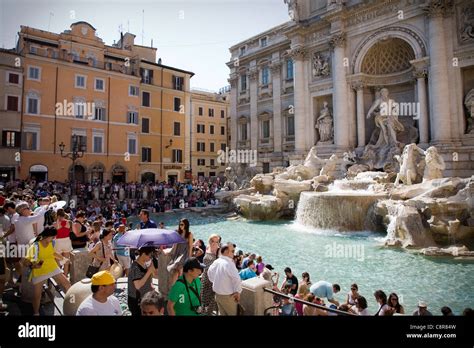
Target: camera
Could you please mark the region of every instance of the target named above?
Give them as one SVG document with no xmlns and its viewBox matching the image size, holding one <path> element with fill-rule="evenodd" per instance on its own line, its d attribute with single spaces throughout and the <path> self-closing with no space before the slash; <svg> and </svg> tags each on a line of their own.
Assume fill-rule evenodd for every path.
<svg viewBox="0 0 474 348">
<path fill-rule="evenodd" d="M 204 312 L 204 308 L 201 306 L 194 306 L 193 309 L 197 314 L 203 314 Z"/>
</svg>

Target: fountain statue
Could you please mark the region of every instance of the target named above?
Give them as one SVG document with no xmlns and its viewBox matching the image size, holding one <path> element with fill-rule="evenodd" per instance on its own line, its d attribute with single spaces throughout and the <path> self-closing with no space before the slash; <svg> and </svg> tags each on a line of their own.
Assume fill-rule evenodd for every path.
<svg viewBox="0 0 474 348">
<path fill-rule="evenodd" d="M 319 135 L 319 139 L 318 144 L 333 144 L 333 119 L 330 111 L 328 107 L 328 102 L 324 101 L 323 106 L 320 112 L 320 114 L 316 122 L 315 127 L 318 131 Z"/>
<path fill-rule="evenodd" d="M 367 114 L 367 119 L 374 117 L 376 127 L 373 132 L 370 141 L 365 147 L 362 154 L 348 171 L 354 176 L 358 173 L 367 170 L 378 170 L 382 169 L 386 172 L 398 172 L 399 164 L 394 156 L 400 155 L 403 145 L 397 139 L 397 134 L 405 129 L 398 119 L 397 103 L 393 99 L 389 98 L 389 92 L 387 88 L 381 88 L 380 95 L 372 104 Z"/>
<path fill-rule="evenodd" d="M 402 156 L 394 156 L 400 164 L 400 169 L 398 174 L 395 180 L 395 186 L 401 181 L 406 185 L 410 185 L 416 181 L 417 177 L 421 177 L 419 168 L 425 163 L 420 159 L 420 155 L 422 156 L 425 154 L 423 150 L 414 144 L 410 144 L 405 146 Z"/>
<path fill-rule="evenodd" d="M 425 152 L 425 168 L 423 176 L 423 182 L 434 179 L 438 179 L 443 177 L 442 171 L 446 168 L 445 163 L 443 159 L 439 154 L 435 146 L 430 146 Z"/>
</svg>

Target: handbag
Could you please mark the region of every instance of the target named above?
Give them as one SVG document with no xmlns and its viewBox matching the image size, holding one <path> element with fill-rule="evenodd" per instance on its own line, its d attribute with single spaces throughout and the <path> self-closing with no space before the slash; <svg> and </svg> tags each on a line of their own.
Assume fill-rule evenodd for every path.
<svg viewBox="0 0 474 348">
<path fill-rule="evenodd" d="M 88 278 L 92 278 L 94 274 L 96 274 L 99 270 L 103 263 L 102 261 L 99 266 L 95 266 L 92 264 L 88 266 L 86 273 L 86 277 Z M 105 258 L 105 252 L 103 243 L 101 241 L 102 247 L 103 255 Z"/>
</svg>

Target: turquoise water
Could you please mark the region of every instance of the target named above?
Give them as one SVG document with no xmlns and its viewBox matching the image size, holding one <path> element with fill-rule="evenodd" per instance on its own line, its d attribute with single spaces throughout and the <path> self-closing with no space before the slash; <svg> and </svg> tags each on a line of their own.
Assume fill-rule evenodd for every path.
<svg viewBox="0 0 474 348">
<path fill-rule="evenodd" d="M 164 221 L 167 228 L 176 228 L 180 218 L 185 217 L 190 221 L 191 229 L 196 239 L 203 239 L 206 243 L 210 234 L 217 233 L 221 235 L 224 242 L 230 241 L 246 252 L 253 252 L 262 256 L 264 262 L 272 265 L 280 274 L 280 283 L 284 274 L 283 269 L 289 266 L 300 281 L 302 272 L 308 271 L 313 283 L 319 280 L 324 280 L 341 285 L 341 291 L 335 296 L 337 300 L 344 301 L 352 283 L 358 283 L 359 293 L 368 299 L 369 313 L 376 313 L 377 307 L 373 294 L 375 290 L 381 289 L 387 293 L 396 292 L 402 301 L 406 312 L 411 314 L 415 309 L 419 299 L 428 302 L 428 309 L 435 315 L 441 315 L 440 308 L 445 305 L 450 307 L 455 314 L 460 314 L 467 307 L 474 307 L 474 263 L 443 258 L 429 258 L 411 253 L 382 247 L 384 234 L 365 232 L 342 233 L 331 231 L 319 231 L 300 226 L 293 222 L 253 222 L 242 220 L 229 221 L 224 218 L 214 216 L 204 217 L 196 213 L 167 213 L 153 216 L 155 222 Z"/>
</svg>

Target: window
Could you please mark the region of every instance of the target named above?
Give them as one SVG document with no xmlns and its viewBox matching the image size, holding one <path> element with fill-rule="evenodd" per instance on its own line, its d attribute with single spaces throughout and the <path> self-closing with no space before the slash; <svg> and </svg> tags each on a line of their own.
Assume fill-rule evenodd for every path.
<svg viewBox="0 0 474 348">
<path fill-rule="evenodd" d="M 27 97 L 27 113 L 32 114 L 39 114 L 39 100 L 37 97 L 29 96 L 31 97 Z"/>
<path fill-rule="evenodd" d="M 19 97 L 17 96 L 7 96 L 7 111 L 19 111 L 18 105 L 19 99 Z"/>
<path fill-rule="evenodd" d="M 200 152 L 205 152 L 205 143 L 203 142 L 197 142 L 197 151 Z"/>
<path fill-rule="evenodd" d="M 205 159 L 197 159 L 197 165 L 200 166 L 205 166 Z"/>
<path fill-rule="evenodd" d="M 209 117 L 214 117 L 214 109 L 210 108 L 209 109 L 208 113 Z"/>
<path fill-rule="evenodd" d="M 85 103 L 83 102 L 77 102 L 79 103 L 75 103 L 75 117 L 78 118 L 82 119 L 84 118 L 85 110 Z"/>
<path fill-rule="evenodd" d="M 267 39 L 265 36 L 263 39 L 262 37 L 260 41 L 261 47 L 266 47 L 267 45 Z"/>
<path fill-rule="evenodd" d="M 203 109 L 204 108 L 200 107 L 198 109 L 198 114 L 199 116 L 203 116 Z"/>
<path fill-rule="evenodd" d="M 176 136 L 180 136 L 180 122 L 174 122 L 174 135 Z"/>
<path fill-rule="evenodd" d="M 149 133 L 149 124 L 150 120 L 147 118 L 142 118 L 142 133 Z"/>
<path fill-rule="evenodd" d="M 210 125 L 210 134 L 214 134 L 214 125 Z"/>
<path fill-rule="evenodd" d="M 129 137 L 128 140 L 128 153 L 131 154 L 137 154 L 137 149 L 136 144 L 137 146 L 136 138 L 133 138 Z"/>
<path fill-rule="evenodd" d="M 184 78 L 182 77 L 177 76 L 173 76 L 173 89 L 177 90 L 181 90 L 181 92 L 184 88 Z"/>
<path fill-rule="evenodd" d="M 245 54 L 246 50 L 245 46 L 244 46 L 240 48 L 240 55 L 241 55 Z"/>
<path fill-rule="evenodd" d="M 225 126 L 221 126 L 221 135 L 225 135 Z"/>
<path fill-rule="evenodd" d="M 210 165 L 213 166 L 215 165 L 215 159 L 210 159 Z"/>
<path fill-rule="evenodd" d="M 146 107 L 150 107 L 150 93 L 148 92 L 142 92 L 142 106 Z"/>
<path fill-rule="evenodd" d="M 209 172 L 209 177 L 215 177 L 216 175 L 216 173 L 214 172 Z"/>
<path fill-rule="evenodd" d="M 38 134 L 39 133 L 35 132 L 24 131 L 23 133 L 22 140 L 22 149 L 25 150 L 38 150 L 38 143 L 37 145 L 38 139 Z"/>
<path fill-rule="evenodd" d="M 77 88 L 81 88 L 85 89 L 86 87 L 86 76 L 80 75 L 76 75 L 75 78 L 75 87 Z"/>
<path fill-rule="evenodd" d="M 181 112 L 181 98 L 175 97 L 174 98 L 174 111 L 179 112 Z"/>
<path fill-rule="evenodd" d="M 180 149 L 173 149 L 172 152 L 172 162 L 175 163 L 182 163 L 182 150 Z"/>
<path fill-rule="evenodd" d="M 212 141 L 210 144 L 210 152 L 214 152 L 215 150 L 215 145 Z"/>
<path fill-rule="evenodd" d="M 245 123 L 240 125 L 241 129 L 241 140 L 247 140 L 247 124 Z"/>
<path fill-rule="evenodd" d="M 139 96 L 139 87 L 137 86 L 130 85 L 129 88 L 129 96 Z"/>
<path fill-rule="evenodd" d="M 12 131 L 8 131 L 4 130 L 3 132 L 2 130 L 2 146 L 5 147 L 20 147 L 21 136 L 21 132 Z"/>
<path fill-rule="evenodd" d="M 147 84 L 152 84 L 153 82 L 153 70 L 142 68 L 140 68 L 141 82 Z"/>
<path fill-rule="evenodd" d="M 225 111 L 223 110 L 221 110 L 221 118 L 225 118 Z"/>
<path fill-rule="evenodd" d="M 294 136 L 295 134 L 294 120 L 294 116 L 288 116 L 287 119 L 287 135 L 290 136 Z"/>
<path fill-rule="evenodd" d="M 262 137 L 265 138 L 269 138 L 270 136 L 270 120 L 265 120 L 263 121 L 262 122 Z"/>
<path fill-rule="evenodd" d="M 103 149 L 103 137 L 99 135 L 94 135 L 93 138 L 93 152 L 96 153 L 101 153 L 103 152 L 102 147 Z"/>
<path fill-rule="evenodd" d="M 147 148 L 143 147 L 142 150 L 142 162 L 151 162 L 151 148 Z"/>
<path fill-rule="evenodd" d="M 204 135 L 205 131 L 205 125 L 201 124 L 197 124 L 197 133 L 203 133 Z"/>
<path fill-rule="evenodd" d="M 293 79 L 293 61 L 290 59 L 289 58 L 286 62 L 286 72 L 287 80 L 289 80 Z"/>
<path fill-rule="evenodd" d="M 104 79 L 102 79 L 96 78 L 95 81 L 95 90 L 98 91 L 104 91 L 105 89 L 104 85 L 105 85 Z"/>
<path fill-rule="evenodd" d="M 82 151 L 86 152 L 87 150 L 87 136 L 83 135 L 75 135 L 77 136 L 72 135 L 71 138 L 71 151 L 77 150 L 78 151 Z"/>
<path fill-rule="evenodd" d="M 227 145 L 225 143 L 221 143 L 220 146 L 221 150 L 225 152 L 226 150 Z"/>
<path fill-rule="evenodd" d="M 261 75 L 262 80 L 261 81 L 264 86 L 268 85 L 269 81 L 269 69 L 268 67 L 264 67 L 263 69 L 262 67 L 262 77 Z"/>
<path fill-rule="evenodd" d="M 40 69 L 41 68 L 37 67 L 30 66 L 28 70 L 28 79 L 33 80 L 35 80 L 40 81 L 41 77 Z"/>
<path fill-rule="evenodd" d="M 106 109 L 102 107 L 95 107 L 95 120 L 104 121 L 106 121 Z"/>
<path fill-rule="evenodd" d="M 133 111 L 129 111 L 128 113 L 127 111 L 127 123 L 130 124 L 138 124 L 138 112 Z"/>
<path fill-rule="evenodd" d="M 13 73 L 8 73 L 8 82 L 11 84 L 19 84 L 19 74 Z"/>
<path fill-rule="evenodd" d="M 247 89 L 247 76 L 246 74 L 242 74 L 240 77 L 240 81 L 241 91 L 246 91 Z"/>
<path fill-rule="evenodd" d="M 30 50 L 29 48 L 30 53 L 35 54 L 37 53 L 37 47 L 35 46 L 30 46 Z"/>
</svg>

